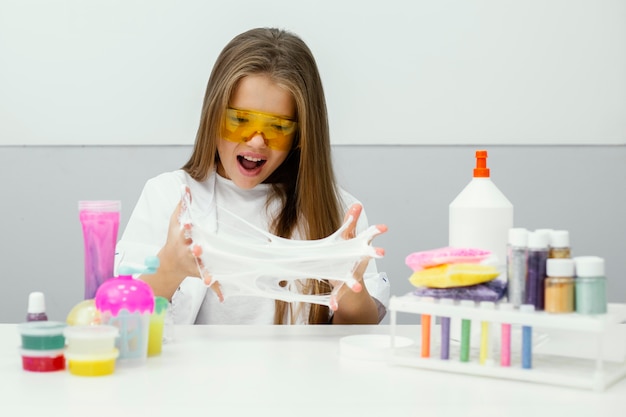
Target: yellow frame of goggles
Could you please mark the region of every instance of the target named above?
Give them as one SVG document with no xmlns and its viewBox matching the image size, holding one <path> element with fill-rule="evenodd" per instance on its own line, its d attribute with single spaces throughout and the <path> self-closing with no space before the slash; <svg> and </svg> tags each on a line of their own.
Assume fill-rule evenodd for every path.
<svg viewBox="0 0 626 417">
<path fill-rule="evenodd" d="M 222 126 L 222 138 L 228 141 L 236 143 L 245 143 L 252 139 L 257 133 L 261 133 L 265 141 L 267 147 L 274 150 L 289 151 L 291 147 L 297 128 L 297 122 L 293 120 L 268 113 L 238 109 L 230 107 L 226 109 Z"/>
</svg>

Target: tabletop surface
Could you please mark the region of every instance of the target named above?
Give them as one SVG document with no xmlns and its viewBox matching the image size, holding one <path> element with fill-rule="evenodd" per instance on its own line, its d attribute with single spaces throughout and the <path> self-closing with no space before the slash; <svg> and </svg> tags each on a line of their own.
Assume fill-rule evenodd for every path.
<svg viewBox="0 0 626 417">
<path fill-rule="evenodd" d="M 348 357 L 340 351 L 340 341 L 344 336 L 368 334 L 390 335 L 390 326 L 235 326 L 219 325 L 174 326 L 172 341 L 164 345 L 161 356 L 150 358 L 141 366 L 131 367 L 118 364 L 113 375 L 99 377 L 78 377 L 67 372 L 35 373 L 22 370 L 19 352 L 20 338 L 15 324 L 0 324 L 0 415 L 18 415 L 75 416 L 82 417 L 124 415 L 169 416 L 197 411 L 203 415 L 267 415 L 278 416 L 283 415 L 436 416 L 539 416 L 556 414 L 567 416 L 626 416 L 626 378 L 602 392 L 486 377 L 428 370 L 390 364 L 386 361 Z M 399 325 L 396 335 L 417 339 L 420 326 Z"/>
</svg>

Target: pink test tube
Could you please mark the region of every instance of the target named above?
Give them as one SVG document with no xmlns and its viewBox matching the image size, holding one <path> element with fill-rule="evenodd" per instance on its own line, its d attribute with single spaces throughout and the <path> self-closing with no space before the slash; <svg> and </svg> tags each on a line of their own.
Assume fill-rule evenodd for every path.
<svg viewBox="0 0 626 417">
<path fill-rule="evenodd" d="M 114 275 L 114 260 L 120 219 L 121 201 L 96 201 L 79 201 L 79 216 L 82 227 L 84 243 L 84 299 L 93 299 L 99 286 Z"/>
<path fill-rule="evenodd" d="M 505 367 L 509 367 L 511 364 L 511 323 L 501 323 L 501 366 Z M 509 303 L 501 303 L 498 307 L 500 311 L 513 311 L 513 304 Z"/>
</svg>

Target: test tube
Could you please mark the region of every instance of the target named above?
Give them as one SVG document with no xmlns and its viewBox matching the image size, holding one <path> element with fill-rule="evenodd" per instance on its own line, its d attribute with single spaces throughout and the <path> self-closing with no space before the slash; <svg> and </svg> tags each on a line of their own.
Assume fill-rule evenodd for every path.
<svg viewBox="0 0 626 417">
<path fill-rule="evenodd" d="M 527 325 L 522 325 L 522 368 L 527 369 L 532 369 L 532 327 Z M 531 304 L 524 304 L 520 306 L 520 312 L 525 313 L 531 313 L 535 311 L 535 306 Z"/>
<path fill-rule="evenodd" d="M 430 314 L 421 314 L 421 357 L 426 358 L 430 357 L 430 346 L 431 322 L 432 318 Z M 433 298 L 425 297 L 421 299 L 424 302 L 433 302 Z"/>
<path fill-rule="evenodd" d="M 451 320 L 450 317 L 445 316 L 441 316 L 440 319 L 441 334 L 440 353 L 440 359 L 445 360 L 449 360 L 450 336 L 450 324 Z M 454 300 L 449 298 L 442 298 L 439 302 L 441 305 L 450 306 L 454 305 Z"/>
<path fill-rule="evenodd" d="M 493 363 L 493 336 L 491 327 L 492 327 L 490 320 L 481 320 L 481 340 L 479 362 L 482 365 L 488 365 Z M 490 310 L 494 310 L 495 306 L 494 302 L 490 301 L 480 301 L 480 309 Z"/>
<path fill-rule="evenodd" d="M 460 362 L 469 362 L 470 354 L 471 323 L 471 319 L 461 319 L 461 335 L 460 358 Z M 464 307 L 474 307 L 475 305 L 474 301 L 470 300 L 461 300 L 460 305 Z"/>
<path fill-rule="evenodd" d="M 428 358 L 430 355 L 430 341 L 431 315 L 423 314 L 421 316 L 421 357 Z"/>
<path fill-rule="evenodd" d="M 502 367 L 509 367 L 511 364 L 511 323 L 502 323 L 501 326 L 500 363 Z M 510 303 L 500 303 L 499 308 L 500 311 L 513 311 L 514 305 Z"/>
</svg>

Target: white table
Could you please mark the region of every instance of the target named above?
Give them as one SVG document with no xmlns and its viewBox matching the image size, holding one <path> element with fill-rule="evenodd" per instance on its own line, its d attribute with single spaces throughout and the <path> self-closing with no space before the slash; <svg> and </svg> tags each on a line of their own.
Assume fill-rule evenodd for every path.
<svg viewBox="0 0 626 417">
<path fill-rule="evenodd" d="M 174 342 L 164 345 L 162 356 L 149 358 L 143 366 L 132 368 L 117 366 L 115 373 L 109 376 L 88 378 L 75 376 L 66 371 L 47 373 L 23 372 L 18 351 L 20 340 L 16 325 L 0 323 L 0 416 L 143 416 L 292 416 L 467 416 L 586 416 L 626 416 L 626 380 L 621 380 L 603 392 L 592 391 L 389 365 L 385 362 L 346 358 L 340 354 L 340 339 L 345 335 L 373 333 L 390 335 L 390 326 L 178 326 L 174 328 Z M 397 326 L 398 334 L 418 339 L 419 326 Z"/>
</svg>

